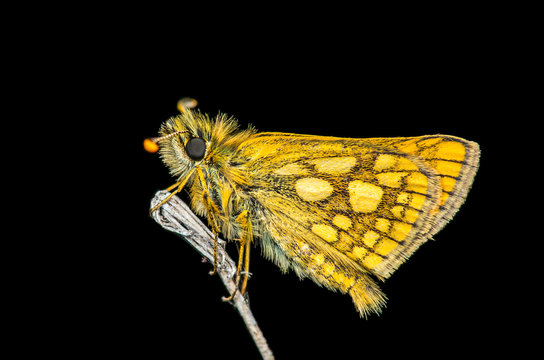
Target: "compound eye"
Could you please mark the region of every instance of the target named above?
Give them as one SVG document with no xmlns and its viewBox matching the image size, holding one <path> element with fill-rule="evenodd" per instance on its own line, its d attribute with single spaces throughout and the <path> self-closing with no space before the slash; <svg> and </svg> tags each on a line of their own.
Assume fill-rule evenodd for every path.
<svg viewBox="0 0 544 360">
<path fill-rule="evenodd" d="M 187 143 L 185 147 L 187 155 L 193 160 L 198 161 L 203 159 L 205 154 L 206 148 L 206 144 L 204 140 L 200 138 L 191 138 Z"/>
</svg>

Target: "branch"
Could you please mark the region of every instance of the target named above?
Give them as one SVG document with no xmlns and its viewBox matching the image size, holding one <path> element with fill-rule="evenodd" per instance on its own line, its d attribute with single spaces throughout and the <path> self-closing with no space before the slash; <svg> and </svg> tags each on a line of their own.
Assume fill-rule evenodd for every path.
<svg viewBox="0 0 544 360">
<path fill-rule="evenodd" d="M 153 219 L 164 228 L 180 235 L 193 247 L 213 265 L 214 259 L 214 237 L 210 230 L 200 220 L 183 201 L 174 195 L 168 202 L 163 205 L 152 214 Z M 246 325 L 260 353 L 264 360 L 275 359 L 250 309 L 249 305 L 239 292 L 234 297 L 234 305 L 238 311 Z M 232 279 L 236 271 L 236 265 L 226 252 L 224 248 L 225 244 L 224 240 L 219 239 L 219 245 L 217 251 L 218 265 L 217 272 L 229 293 L 233 293 L 237 287 Z M 152 200 L 151 204 L 151 208 L 158 204 L 171 193 L 165 191 L 158 191 Z"/>
</svg>

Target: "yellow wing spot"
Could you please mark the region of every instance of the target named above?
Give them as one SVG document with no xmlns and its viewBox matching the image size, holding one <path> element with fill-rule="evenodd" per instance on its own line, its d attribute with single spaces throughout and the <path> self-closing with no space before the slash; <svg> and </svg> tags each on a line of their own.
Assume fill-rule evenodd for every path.
<svg viewBox="0 0 544 360">
<path fill-rule="evenodd" d="M 298 195 L 303 199 L 307 201 L 317 201 L 322 200 L 326 198 L 331 195 L 333 191 L 333 187 L 327 181 L 320 179 L 312 177 L 298 179 L 295 184 L 295 188 Z"/>
<path fill-rule="evenodd" d="M 315 165 L 317 170 L 321 172 L 332 174 L 336 174 L 349 172 L 353 166 L 357 163 L 356 157 L 331 157 L 329 158 L 317 159 L 310 162 Z"/>
<path fill-rule="evenodd" d="M 383 240 L 379 242 L 375 248 L 375 252 L 381 255 L 386 256 L 389 254 L 397 247 L 398 243 L 389 239 L 383 239 Z"/>
<path fill-rule="evenodd" d="M 410 194 L 405 192 L 401 192 L 397 197 L 397 203 L 406 205 L 407 204 L 409 203 L 410 199 Z"/>
<path fill-rule="evenodd" d="M 360 259 L 361 259 L 369 252 L 363 247 L 355 246 L 357 247 L 354 247 L 351 253 L 352 253 L 353 257 Z"/>
<path fill-rule="evenodd" d="M 345 278 L 343 282 L 342 281 L 343 289 L 347 290 L 348 289 L 354 285 L 356 281 L 356 278 L 352 276 L 345 276 Z"/>
<path fill-rule="evenodd" d="M 402 178 L 408 173 L 404 172 L 386 172 L 384 173 L 380 173 L 376 175 L 378 182 L 382 185 L 394 188 L 396 188 L 400 187 Z"/>
<path fill-rule="evenodd" d="M 407 191 L 408 190 L 423 194 L 427 194 L 427 189 L 428 183 L 427 178 L 424 174 L 417 172 L 415 172 L 406 177 L 407 186 L 406 187 Z"/>
<path fill-rule="evenodd" d="M 412 139 L 414 140 L 404 142 L 400 148 L 403 151 L 410 154 L 416 154 L 418 150 L 417 139 Z"/>
<path fill-rule="evenodd" d="M 385 233 L 387 233 L 391 224 L 389 220 L 387 219 L 381 218 L 377 218 L 374 225 L 376 229 Z"/>
<path fill-rule="evenodd" d="M 453 141 L 445 141 L 437 145 L 437 149 L 435 157 L 447 160 L 455 160 L 460 161 L 464 160 L 465 156 L 465 146 L 459 142 Z"/>
<path fill-rule="evenodd" d="M 323 254 L 317 254 L 312 256 L 314 264 L 319 267 L 320 266 L 323 264 L 325 259 Z"/>
<path fill-rule="evenodd" d="M 311 229 L 313 233 L 314 233 L 323 239 L 328 242 L 334 242 L 338 240 L 337 235 L 337 231 L 332 227 L 328 225 L 324 224 L 314 224 Z"/>
<path fill-rule="evenodd" d="M 341 272 L 335 271 L 332 275 L 333 280 L 339 285 L 341 290 L 345 291 L 351 286 L 355 283 L 355 278 L 347 276 Z"/>
<path fill-rule="evenodd" d="M 378 255 L 374 254 L 371 253 L 362 260 L 364 261 L 362 261 L 365 267 L 369 269 L 373 269 L 375 267 L 383 261 L 383 258 Z"/>
<path fill-rule="evenodd" d="M 404 220 L 411 223 L 415 223 L 419 216 L 419 212 L 413 209 L 407 208 L 409 209 L 405 209 L 404 216 Z"/>
<path fill-rule="evenodd" d="M 362 240 L 363 238 L 363 243 L 368 247 L 370 248 L 373 247 L 376 242 L 379 238 L 381 236 L 376 232 L 371 230 L 364 233 Z"/>
<path fill-rule="evenodd" d="M 390 209 L 391 212 L 396 218 L 401 219 L 403 218 L 403 212 L 405 208 L 403 207 L 405 206 L 397 205 Z"/>
<path fill-rule="evenodd" d="M 396 169 L 397 170 L 417 170 L 419 169 L 417 165 L 407 158 L 402 157 L 398 159 L 398 163 Z"/>
<path fill-rule="evenodd" d="M 419 212 L 417 210 L 409 208 L 406 208 L 402 206 L 399 205 L 394 207 L 390 210 L 393 215 L 397 218 L 404 221 L 411 223 L 415 223 L 415 222 L 419 216 Z"/>
<path fill-rule="evenodd" d="M 274 173 L 280 175 L 303 175 L 308 174 L 308 170 L 299 164 L 295 163 L 291 163 L 284 166 L 280 168 L 275 170 Z"/>
<path fill-rule="evenodd" d="M 456 180 L 452 178 L 448 177 L 441 177 L 441 180 L 442 190 L 447 192 L 452 191 L 454 186 L 456 182 Z"/>
<path fill-rule="evenodd" d="M 441 175 L 446 175 L 454 177 L 458 176 L 462 167 L 462 163 L 458 163 L 449 161 L 438 160 L 434 160 L 430 163 L 432 164 L 434 169 Z"/>
<path fill-rule="evenodd" d="M 327 277 L 328 276 L 332 275 L 334 271 L 335 267 L 334 263 L 328 262 L 321 267 L 323 271 L 323 275 Z"/>
<path fill-rule="evenodd" d="M 335 271 L 334 273 L 333 271 L 332 277 L 337 284 L 342 284 L 345 278 L 345 277 L 341 272 Z"/>
<path fill-rule="evenodd" d="M 394 156 L 390 154 L 380 154 L 376 159 L 374 167 L 374 170 L 378 171 L 382 171 L 393 167 L 397 164 L 397 158 Z"/>
<path fill-rule="evenodd" d="M 347 216 L 341 215 L 336 215 L 333 219 L 333 224 L 344 230 L 348 230 L 352 225 L 352 221 Z"/>
<path fill-rule="evenodd" d="M 372 212 L 376 210 L 381 200 L 383 195 L 383 191 L 381 187 L 365 182 L 358 180 L 356 180 L 349 183 L 348 187 L 350 198 L 350 202 L 352 207 L 354 211 L 366 213 Z"/>
<path fill-rule="evenodd" d="M 340 240 L 339 242 L 335 244 L 335 248 L 343 252 L 346 252 L 350 250 L 354 243 L 353 238 L 349 235 L 341 231 L 340 236 Z"/>
<path fill-rule="evenodd" d="M 441 194 L 440 205 L 443 205 L 449 197 L 449 194 L 448 194 L 444 192 Z M 435 210 L 438 211 L 438 209 Z"/>
<path fill-rule="evenodd" d="M 420 209 L 422 208 L 424 203 L 425 203 L 426 198 L 424 195 L 416 194 L 412 194 L 412 198 L 410 202 L 410 206 L 416 209 Z"/>
<path fill-rule="evenodd" d="M 391 230 L 390 235 L 394 240 L 400 241 L 404 240 L 410 232 L 411 228 L 412 230 L 412 225 L 406 223 L 400 222 L 395 221 Z"/>
</svg>

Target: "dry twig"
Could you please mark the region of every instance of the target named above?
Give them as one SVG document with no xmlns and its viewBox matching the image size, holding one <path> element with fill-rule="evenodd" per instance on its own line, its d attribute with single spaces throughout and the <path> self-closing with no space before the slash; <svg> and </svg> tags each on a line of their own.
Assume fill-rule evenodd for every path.
<svg viewBox="0 0 544 360">
<path fill-rule="evenodd" d="M 199 219 L 183 201 L 174 195 L 168 202 L 163 205 L 152 214 L 153 219 L 164 228 L 180 235 L 203 256 L 213 264 L 214 258 L 214 237 L 210 230 Z M 233 303 L 244 321 L 264 360 L 274 359 L 274 357 L 261 330 L 260 330 L 247 302 L 238 292 L 233 299 Z M 236 271 L 236 264 L 229 256 L 224 249 L 225 241 L 220 239 L 218 249 L 218 265 L 217 272 L 230 294 L 237 288 L 232 278 Z M 171 193 L 165 191 L 158 191 L 152 200 L 151 204 L 151 208 L 158 204 Z"/>
</svg>

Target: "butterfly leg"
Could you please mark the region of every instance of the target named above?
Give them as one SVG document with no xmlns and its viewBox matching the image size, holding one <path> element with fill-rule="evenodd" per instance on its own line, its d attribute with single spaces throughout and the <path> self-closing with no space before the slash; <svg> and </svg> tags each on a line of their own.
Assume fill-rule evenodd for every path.
<svg viewBox="0 0 544 360">
<path fill-rule="evenodd" d="M 248 218 L 248 213 L 245 209 L 235 220 L 236 223 L 240 224 L 242 231 L 240 239 L 240 248 L 235 280 L 235 289 L 229 297 L 223 298 L 224 301 L 229 301 L 233 299 L 237 292 L 239 287 L 240 281 L 243 274 L 243 280 L 239 293 L 244 294 L 246 289 L 249 275 L 250 246 L 253 238 L 253 235 L 251 223 Z M 242 272 L 242 266 L 244 270 Z"/>
<path fill-rule="evenodd" d="M 180 192 L 184 187 L 194 170 L 188 173 L 185 178 L 172 185 L 165 190 L 169 192 L 175 189 L 174 191 L 170 193 L 167 197 L 158 204 L 151 209 L 150 211 L 150 215 L 159 208 L 166 203 L 175 195 Z"/>
<path fill-rule="evenodd" d="M 218 245 L 218 235 L 219 231 L 216 220 L 215 214 L 219 214 L 219 210 L 216 204 L 212 200 L 208 189 L 206 180 L 203 172 L 200 167 L 195 167 L 199 179 L 201 183 L 202 191 L 202 195 L 207 212 L 209 222 L 211 225 L 214 236 L 214 265 L 210 275 L 212 275 L 216 273 L 218 265 L 217 255 Z"/>
<path fill-rule="evenodd" d="M 217 255 L 218 251 L 218 231 L 215 219 L 209 212 L 209 216 L 211 225 L 213 234 L 214 234 L 214 263 L 213 268 L 209 273 L 209 275 L 213 275 L 216 273 L 218 265 L 218 259 Z M 209 196 L 205 196 L 206 199 Z"/>
</svg>

